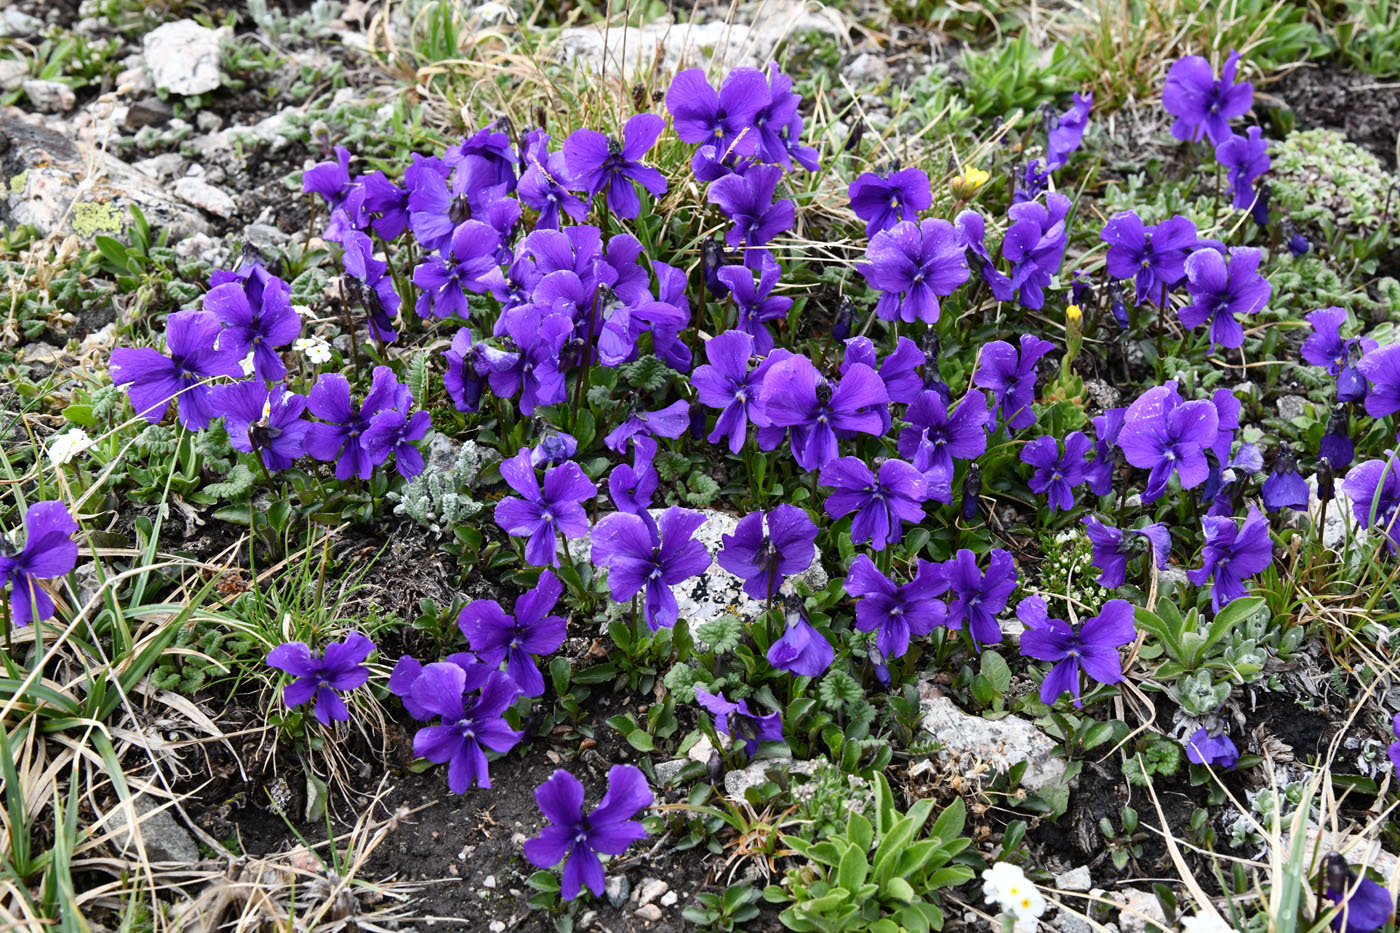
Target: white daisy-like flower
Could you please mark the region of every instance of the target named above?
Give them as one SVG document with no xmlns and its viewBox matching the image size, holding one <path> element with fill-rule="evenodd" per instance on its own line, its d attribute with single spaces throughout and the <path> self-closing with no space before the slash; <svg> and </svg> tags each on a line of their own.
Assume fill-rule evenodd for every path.
<svg viewBox="0 0 1400 933">
<path fill-rule="evenodd" d="M 294 351 L 300 353 L 310 362 L 314 364 L 323 364 L 331 361 L 331 348 L 324 340 L 314 337 L 308 338 L 299 338 L 292 343 Z"/>
<path fill-rule="evenodd" d="M 313 313 L 311 307 L 304 305 L 292 305 L 293 310 L 302 318 L 310 318 Z"/>
<path fill-rule="evenodd" d="M 999 862 L 983 872 L 984 895 L 988 904 L 996 903 L 1004 913 L 1012 915 L 1017 921 L 1033 920 L 1043 915 L 1048 904 L 1035 885 L 1027 879 L 1022 869 L 1009 863 Z"/>
<path fill-rule="evenodd" d="M 71 462 L 81 453 L 91 447 L 95 442 L 83 429 L 75 427 L 54 439 L 49 445 L 48 452 L 51 463 L 56 467 Z"/>
</svg>

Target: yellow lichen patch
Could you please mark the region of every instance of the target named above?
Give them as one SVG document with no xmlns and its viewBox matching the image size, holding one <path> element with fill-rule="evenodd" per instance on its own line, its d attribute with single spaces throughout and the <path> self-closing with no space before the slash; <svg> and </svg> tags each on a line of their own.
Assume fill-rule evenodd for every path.
<svg viewBox="0 0 1400 933">
<path fill-rule="evenodd" d="M 25 189 L 27 182 L 29 171 L 27 168 L 26 170 L 12 177 L 9 183 L 10 191 L 15 194 L 22 193 Z"/>
<path fill-rule="evenodd" d="M 125 214 L 121 209 L 110 203 L 86 202 L 79 202 L 73 205 L 72 224 L 73 230 L 81 236 L 90 237 L 97 233 L 117 233 L 121 231 Z"/>
</svg>

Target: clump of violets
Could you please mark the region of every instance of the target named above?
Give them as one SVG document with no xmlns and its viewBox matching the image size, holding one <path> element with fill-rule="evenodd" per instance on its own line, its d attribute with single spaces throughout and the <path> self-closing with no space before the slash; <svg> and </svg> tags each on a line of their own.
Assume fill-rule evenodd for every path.
<svg viewBox="0 0 1400 933">
<path fill-rule="evenodd" d="M 592 561 L 609 569 L 608 581 L 613 600 L 621 603 L 643 592 L 645 620 L 652 631 L 674 626 L 678 617 L 678 603 L 672 588 L 685 580 L 703 574 L 712 563 L 712 557 L 702 542 L 694 538 L 694 534 L 707 519 L 701 512 L 674 506 L 664 512 L 656 523 L 647 513 L 614 512 L 599 521 L 592 534 Z"/>
<path fill-rule="evenodd" d="M 0 589 L 9 584 L 11 588 L 8 600 L 9 616 L 15 626 L 26 626 L 33 622 L 46 620 L 54 614 L 55 606 L 52 598 L 39 581 L 65 576 L 74 568 L 80 550 L 72 537 L 80 528 L 62 501 L 52 500 L 32 503 L 24 514 L 24 546 L 16 552 L 4 536 L 0 534 Z"/>
<path fill-rule="evenodd" d="M 172 400 L 177 402 L 177 416 L 181 425 L 194 432 L 206 428 L 217 414 L 211 404 L 212 388 L 205 382 L 220 376 L 238 378 L 244 375 L 237 350 L 220 346 L 221 323 L 212 313 L 202 310 L 188 310 L 174 313 L 167 318 L 166 339 L 169 357 L 151 348 L 117 348 L 112 351 L 110 369 L 114 385 L 127 386 L 127 394 L 137 414 L 153 424 L 162 420 Z"/>
<path fill-rule="evenodd" d="M 514 616 L 507 615 L 495 600 L 475 600 L 460 611 L 458 623 L 471 649 L 486 664 L 496 668 L 505 660 L 507 673 L 525 697 L 537 697 L 543 695 L 545 683 L 534 657 L 552 654 L 563 644 L 567 631 L 567 622 L 562 616 L 548 615 L 554 608 L 562 592 L 562 585 L 551 571 L 545 569 L 534 587 L 516 599 Z"/>
<path fill-rule="evenodd" d="M 1229 54 L 1218 78 L 1208 62 L 1202 56 L 1189 56 L 1176 61 L 1169 70 L 1163 89 L 1163 103 L 1168 112 L 1177 118 L 1171 129 L 1173 136 L 1182 141 L 1198 141 L 1205 137 L 1215 147 L 1225 142 L 1231 134 L 1229 121 L 1246 113 L 1253 104 L 1252 83 L 1235 81 L 1240 55 L 1232 50 Z"/>
<path fill-rule="evenodd" d="M 588 814 L 583 813 L 584 787 L 568 771 L 558 770 L 535 790 L 537 805 L 548 822 L 539 835 L 524 842 L 524 855 L 535 867 L 547 869 L 564 862 L 560 893 L 565 900 L 574 900 L 585 886 L 597 897 L 604 893 L 605 875 L 599 855 L 618 856 L 634 843 L 647 837 L 647 831 L 635 817 L 653 803 L 654 797 L 642 772 L 633 765 L 613 765 L 608 772 L 608 788 L 598 806 Z"/>
<path fill-rule="evenodd" d="M 597 487 L 572 460 L 546 469 L 542 486 L 531 462 L 531 448 L 521 448 L 517 455 L 503 462 L 500 468 L 502 477 L 519 496 L 502 499 L 497 505 L 494 513 L 496 521 L 507 534 L 528 539 L 525 548 L 525 561 L 537 566 L 558 566 L 557 537 L 576 538 L 588 533 L 588 523 L 584 505 L 597 495 Z"/>
<path fill-rule="evenodd" d="M 1026 627 L 1021 639 L 1021 653 L 1038 660 L 1054 662 L 1054 666 L 1042 681 L 1040 696 L 1042 702 L 1051 706 L 1065 692 L 1071 692 L 1075 706 L 1082 707 L 1079 674 L 1081 670 L 1092 680 L 1102 684 L 1114 684 L 1124 680 L 1118 649 L 1134 641 L 1137 634 L 1133 623 L 1134 609 L 1127 600 L 1115 599 L 1104 604 L 1099 615 L 1089 618 L 1077 629 L 1065 620 L 1049 617 L 1046 602 L 1040 596 L 1031 596 L 1021 601 L 1017 608 L 1017 617 Z"/>
<path fill-rule="evenodd" d="M 761 715 L 752 712 L 746 700 L 731 702 L 724 697 L 723 690 L 713 695 L 702 687 L 696 687 L 697 703 L 715 717 L 715 728 L 720 732 L 744 743 L 747 755 L 751 758 L 757 751 L 760 742 L 783 742 L 781 713 L 777 712 Z"/>
<path fill-rule="evenodd" d="M 315 716 L 322 725 L 349 720 L 349 711 L 338 693 L 359 688 L 368 680 L 369 672 L 363 663 L 375 647 L 369 638 L 357 632 L 350 632 L 343 641 L 328 643 L 322 656 L 316 657 L 304 642 L 294 641 L 277 646 L 265 657 L 268 665 L 291 674 L 295 679 L 283 688 L 283 702 L 289 707 L 296 707 L 313 700 Z"/>
<path fill-rule="evenodd" d="M 938 321 L 940 313 L 939 298 L 950 295 L 969 278 L 970 272 L 964 250 L 951 223 L 941 219 L 926 219 L 917 225 L 907 220 L 873 234 L 866 252 L 866 262 L 860 268 L 870 286 L 882 292 L 875 309 L 877 316 L 884 320 L 932 324 Z"/>
<path fill-rule="evenodd" d="M 1195 586 L 1202 586 L 1209 580 L 1212 584 L 1212 605 L 1216 612 L 1234 599 L 1249 595 L 1243 580 L 1263 571 L 1272 561 L 1272 544 L 1267 521 L 1257 508 L 1251 507 L 1244 523 L 1238 527 L 1232 517 L 1206 515 L 1202 520 L 1205 528 L 1205 542 L 1202 554 L 1202 567 L 1188 572 L 1187 577 Z"/>
<path fill-rule="evenodd" d="M 715 560 L 721 568 L 742 579 L 744 592 L 756 600 L 772 600 L 786 577 L 805 571 L 816 556 L 815 542 L 818 530 L 805 511 L 793 505 L 781 504 L 769 512 L 753 512 L 740 520 L 733 533 L 721 536 L 722 546 Z"/>
</svg>

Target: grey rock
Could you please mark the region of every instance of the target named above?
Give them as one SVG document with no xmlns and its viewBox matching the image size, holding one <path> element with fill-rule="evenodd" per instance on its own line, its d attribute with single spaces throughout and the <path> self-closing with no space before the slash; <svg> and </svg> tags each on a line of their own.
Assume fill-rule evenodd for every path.
<svg viewBox="0 0 1400 933">
<path fill-rule="evenodd" d="M 882 56 L 869 53 L 863 53 L 854 59 L 847 67 L 845 72 L 851 83 L 856 86 L 867 85 L 878 85 L 887 79 L 889 75 L 889 66 Z"/>
<path fill-rule="evenodd" d="M 279 250 L 290 240 L 290 236 L 274 226 L 262 223 L 256 223 L 245 227 L 244 232 L 245 241 L 263 251 L 268 252 Z"/>
<path fill-rule="evenodd" d="M 136 63 L 132 66 L 124 68 L 117 76 L 115 80 L 116 88 L 123 93 L 133 95 L 143 95 L 154 91 L 155 87 L 149 73 L 141 62 L 140 57 L 136 56 Z"/>
<path fill-rule="evenodd" d="M 172 189 L 176 196 L 188 203 L 205 211 L 226 219 L 232 217 L 237 211 L 236 203 L 230 195 L 220 189 L 197 178 L 185 177 L 176 181 Z"/>
<path fill-rule="evenodd" d="M 11 91 L 21 88 L 28 73 L 28 66 L 24 60 L 8 58 L 0 60 L 0 89 Z"/>
<path fill-rule="evenodd" d="M 197 233 L 182 239 L 175 243 L 174 249 L 181 258 L 190 259 L 198 257 L 204 259 L 214 266 L 219 267 L 225 262 L 229 254 L 228 248 L 221 239 L 214 238 L 202 233 Z"/>
<path fill-rule="evenodd" d="M 1163 933 L 1167 928 L 1165 915 L 1155 894 L 1135 889 L 1126 889 L 1119 894 L 1122 904 L 1118 919 L 1120 928 L 1124 933 Z"/>
<path fill-rule="evenodd" d="M 737 801 L 743 800 L 745 792 L 750 788 L 758 787 L 768 781 L 768 771 L 787 771 L 794 774 L 809 775 L 815 772 L 820 762 L 816 760 L 797 760 L 781 758 L 759 759 L 752 761 L 743 769 L 730 771 L 724 775 L 725 794 Z"/>
<path fill-rule="evenodd" d="M 994 721 L 964 712 L 947 697 L 921 684 L 921 708 L 922 727 L 934 736 L 948 755 L 970 768 L 977 763 L 986 763 L 1002 774 L 1021 761 L 1028 763 L 1021 785 L 1032 792 L 1038 792 L 1059 783 L 1064 778 L 1065 766 L 1064 760 L 1053 757 L 1058 744 L 1033 724 L 1018 717 L 1010 716 Z"/>
<path fill-rule="evenodd" d="M 1060 933 L 1090 933 L 1091 928 L 1081 916 L 1061 908 L 1049 923 L 1050 927 Z"/>
<path fill-rule="evenodd" d="M 75 224 L 85 235 L 94 232 L 119 234 L 129 218 L 131 204 L 137 204 L 153 228 L 168 227 L 174 240 L 208 230 L 208 224 L 198 212 L 172 197 L 166 188 L 144 173 L 102 151 L 90 152 L 80 149 L 70 137 L 52 127 L 61 125 L 57 121 L 29 120 L 11 111 L 0 113 L 0 132 L 11 141 L 11 149 L 7 155 L 9 223 L 33 225 L 43 234 L 74 232 Z"/>
<path fill-rule="evenodd" d="M 578 930 L 586 930 L 591 928 L 597 917 L 597 912 L 593 910 L 588 910 L 582 914 L 578 921 L 577 926 Z"/>
<path fill-rule="evenodd" d="M 1084 384 L 1085 392 L 1092 405 L 1098 409 L 1109 409 L 1117 406 L 1121 399 L 1121 390 L 1101 380 L 1086 380 Z"/>
<path fill-rule="evenodd" d="M 62 113 L 71 110 L 76 104 L 76 96 L 72 88 L 60 82 L 40 79 L 25 79 L 21 82 L 24 93 L 33 108 L 43 113 Z"/>
<path fill-rule="evenodd" d="M 143 55 L 155 86 L 180 95 L 202 94 L 218 89 L 221 84 L 220 65 L 222 32 L 205 28 L 189 18 L 162 24 L 143 38 Z"/>
<path fill-rule="evenodd" d="M 7 7 L 0 15 L 0 36 L 11 37 L 17 37 L 37 35 L 44 29 L 43 21 L 33 16 L 24 13 L 13 7 Z"/>
<path fill-rule="evenodd" d="M 621 909 L 626 902 L 630 891 L 630 883 L 625 875 L 615 875 L 607 878 L 605 885 L 605 895 L 614 909 Z"/>
<path fill-rule="evenodd" d="M 127 129 L 134 130 L 147 126 L 159 126 L 165 124 L 173 115 L 173 108 L 168 102 L 154 96 L 149 96 L 141 99 L 129 105 L 124 124 Z"/>
<path fill-rule="evenodd" d="M 1278 399 L 1277 404 L 1279 416 L 1285 420 L 1291 421 L 1296 418 L 1302 417 L 1305 413 L 1307 403 L 1305 398 L 1295 395 L 1285 395 Z"/>
<path fill-rule="evenodd" d="M 647 904 L 636 911 L 634 915 L 639 919 L 648 922 L 656 922 L 662 919 L 663 913 L 659 906 L 652 904 Z"/>
<path fill-rule="evenodd" d="M 188 865 L 199 860 L 199 850 L 193 838 L 176 822 L 169 809 L 159 809 L 160 804 L 145 796 L 138 796 L 131 801 L 137 817 L 137 829 L 134 833 L 129 824 L 127 807 L 119 805 L 108 824 L 112 830 L 112 839 L 120 854 L 134 858 L 138 851 L 137 840 L 139 835 L 147 856 L 152 862 L 176 862 Z"/>
<path fill-rule="evenodd" d="M 201 110 L 196 117 L 196 125 L 201 132 L 215 132 L 222 128 L 223 124 L 223 119 L 216 113 L 212 111 Z"/>
<path fill-rule="evenodd" d="M 637 896 L 638 906 L 644 906 L 658 899 L 670 889 L 667 882 L 654 878 L 648 878 L 643 880 L 638 889 Z"/>
<path fill-rule="evenodd" d="M 1055 876 L 1055 886 L 1058 890 L 1076 892 L 1088 892 L 1092 886 L 1092 880 L 1088 866 L 1080 866 Z"/>
<path fill-rule="evenodd" d="M 692 763 L 689 759 L 676 759 L 658 763 L 653 767 L 657 785 L 664 787 L 668 786 L 683 769 Z"/>
</svg>

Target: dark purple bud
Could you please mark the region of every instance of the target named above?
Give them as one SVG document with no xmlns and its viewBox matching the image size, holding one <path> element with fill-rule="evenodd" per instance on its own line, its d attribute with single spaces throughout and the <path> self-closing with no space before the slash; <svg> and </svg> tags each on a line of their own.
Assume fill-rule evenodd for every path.
<svg viewBox="0 0 1400 933">
<path fill-rule="evenodd" d="M 865 126 L 864 120 L 858 117 L 850 132 L 846 141 L 843 147 L 843 151 L 848 152 L 854 152 L 858 150 L 864 134 Z"/>
<path fill-rule="evenodd" d="M 1324 503 L 1330 501 L 1335 497 L 1334 480 L 1334 474 L 1331 462 L 1327 457 L 1321 457 L 1318 462 L 1318 467 L 1316 472 L 1317 486 L 1317 494 L 1320 501 Z"/>
<path fill-rule="evenodd" d="M 1110 310 L 1115 320 L 1122 329 L 1126 330 L 1130 325 L 1130 320 L 1127 308 L 1123 298 L 1123 291 L 1119 281 L 1113 280 L 1108 283 L 1107 290 Z"/>
<path fill-rule="evenodd" d="M 547 115 L 543 105 L 537 105 L 535 111 L 536 122 L 541 130 L 547 130 Z"/>
<path fill-rule="evenodd" d="M 850 336 L 856 307 L 849 297 L 842 296 L 833 325 L 832 332 L 833 338 L 838 341 L 844 341 Z"/>
<path fill-rule="evenodd" d="M 1345 858 L 1337 853 L 1332 853 L 1325 857 L 1325 871 L 1328 888 L 1337 891 L 1346 891 L 1351 887 L 1354 876 L 1349 867 Z"/>
<path fill-rule="evenodd" d="M 718 750 L 713 749 L 707 763 L 707 772 L 710 782 L 715 785 L 720 784 L 723 780 L 725 772 L 723 761 Z M 735 716 L 731 721 L 737 723 L 745 717 Z"/>
<path fill-rule="evenodd" d="M 1263 184 L 1256 189 L 1256 197 L 1251 212 L 1252 219 L 1259 227 L 1267 227 L 1269 220 L 1271 193 L 1271 185 Z"/>
<path fill-rule="evenodd" d="M 635 112 L 642 112 L 648 109 L 649 98 L 645 86 L 641 83 L 636 83 L 632 89 L 632 96 Z"/>
<path fill-rule="evenodd" d="M 977 516 L 979 498 L 982 486 L 980 465 L 974 463 L 969 463 L 962 487 L 962 495 L 961 512 L 964 519 L 970 521 Z"/>
<path fill-rule="evenodd" d="M 466 195 L 462 195 L 455 198 L 451 203 L 449 209 L 449 220 L 454 226 L 459 226 L 471 217 L 471 212 L 468 204 Z"/>
<path fill-rule="evenodd" d="M 706 410 L 704 406 L 698 403 L 692 403 L 690 407 L 690 419 L 689 432 L 692 440 L 698 441 L 703 439 L 706 435 Z"/>
</svg>

